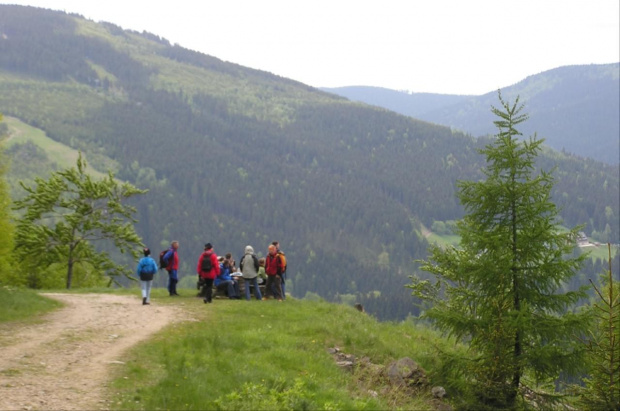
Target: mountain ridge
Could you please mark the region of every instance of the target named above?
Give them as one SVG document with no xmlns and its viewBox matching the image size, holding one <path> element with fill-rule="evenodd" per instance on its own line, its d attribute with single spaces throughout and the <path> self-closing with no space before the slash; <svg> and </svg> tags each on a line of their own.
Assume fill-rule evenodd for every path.
<svg viewBox="0 0 620 411">
<path fill-rule="evenodd" d="M 85 152 L 91 164 L 111 165 L 118 178 L 151 191 L 134 201 L 138 212 L 137 230 L 151 249 L 167 246 L 172 239 L 181 241 L 181 285 L 195 286 L 195 262 L 205 242 L 212 242 L 219 255 L 229 251 L 238 258 L 248 243 L 263 255 L 270 241 L 280 240 L 290 266 L 287 290 L 299 297 L 314 293 L 332 302 L 353 298 L 363 303 L 367 310 L 383 319 L 402 319 L 417 312 L 409 292 L 403 287 L 416 269 L 413 260 L 425 257 L 427 243 L 421 232 L 421 224 L 431 227 L 433 222 L 458 219 L 464 213 L 455 196 L 455 182 L 460 179 L 479 179 L 484 160 L 477 151 L 490 141 L 382 109 L 365 106 L 276 75 L 246 68 L 170 44 L 153 34 L 141 34 L 58 12 L 0 5 L 0 60 L 0 111 L 45 131 L 50 138 Z M 548 171 L 557 165 L 558 182 L 553 194 L 568 225 L 585 224 L 588 235 L 618 238 L 618 168 L 548 150 L 540 158 L 539 165 Z M 9 152 L 15 165 L 29 158 L 31 147 L 13 146 Z M 45 48 L 49 57 L 43 65 L 34 50 Z"/>
<path fill-rule="evenodd" d="M 529 76 L 516 84 L 505 87 L 501 91 L 505 98 L 512 101 L 519 95 L 521 103 L 527 104 L 530 120 L 524 125 L 523 134 L 527 137 L 535 132 L 546 139 L 546 143 L 557 150 L 563 150 L 576 155 L 584 156 L 615 165 L 620 162 L 620 80 L 620 63 L 564 66 Z M 410 94 L 392 90 L 362 87 L 322 88 L 323 91 L 331 92 L 353 100 L 389 109 L 399 113 L 437 124 L 441 124 L 477 136 L 494 134 L 493 117 L 489 109 L 496 102 L 497 90 L 477 96 L 467 96 L 414 93 Z"/>
</svg>

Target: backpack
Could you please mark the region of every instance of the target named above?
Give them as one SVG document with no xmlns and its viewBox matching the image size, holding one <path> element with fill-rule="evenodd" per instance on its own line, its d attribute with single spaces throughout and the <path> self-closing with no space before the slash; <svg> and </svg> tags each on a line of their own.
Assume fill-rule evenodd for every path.
<svg viewBox="0 0 620 411">
<path fill-rule="evenodd" d="M 286 257 L 284 253 L 280 251 L 278 251 L 277 255 L 281 256 L 280 257 L 283 269 L 281 270 L 284 272 L 286 272 L 287 268 L 287 262 Z"/>
<path fill-rule="evenodd" d="M 150 275 L 155 274 L 157 271 L 157 267 L 155 264 L 151 263 L 152 264 L 144 265 L 142 266 L 141 270 L 141 274 L 145 274 Z"/>
<path fill-rule="evenodd" d="M 212 265 L 211 256 L 213 254 L 207 254 L 205 253 L 202 260 L 201 265 L 201 271 L 203 272 L 207 272 L 207 273 L 211 271 L 213 267 Z"/>
<path fill-rule="evenodd" d="M 165 254 L 170 250 L 168 249 L 164 249 L 166 250 L 161 251 L 159 255 L 159 263 L 160 269 L 166 269 L 168 265 L 168 264 L 164 258 Z"/>
</svg>

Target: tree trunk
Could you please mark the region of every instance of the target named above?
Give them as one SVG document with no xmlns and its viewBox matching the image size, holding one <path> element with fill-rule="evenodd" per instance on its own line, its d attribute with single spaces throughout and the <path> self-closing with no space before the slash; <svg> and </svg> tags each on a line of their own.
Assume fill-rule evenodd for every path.
<svg viewBox="0 0 620 411">
<path fill-rule="evenodd" d="M 69 289 L 71 288 L 73 272 L 73 267 L 74 263 L 73 258 L 73 245 L 71 245 L 69 249 L 68 260 L 67 279 L 66 288 Z"/>
<path fill-rule="evenodd" d="M 520 312 L 520 288 L 517 265 L 517 255 L 518 251 L 517 240 L 518 233 L 517 228 L 517 206 L 514 197 L 511 202 L 512 248 L 512 255 L 513 259 L 512 264 L 511 271 L 513 283 L 513 309 L 518 316 Z M 510 407 L 514 404 L 519 388 L 522 371 L 520 363 L 520 358 L 522 354 L 521 339 L 522 339 L 520 327 L 518 324 L 515 334 L 513 357 L 513 374 L 510 392 L 508 398 Z M 513 187 L 515 183 L 514 174 L 513 174 Z"/>
</svg>

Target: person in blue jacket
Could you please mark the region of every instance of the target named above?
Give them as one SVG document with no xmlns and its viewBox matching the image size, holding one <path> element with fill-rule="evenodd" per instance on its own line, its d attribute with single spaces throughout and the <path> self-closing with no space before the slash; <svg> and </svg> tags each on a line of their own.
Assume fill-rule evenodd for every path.
<svg viewBox="0 0 620 411">
<path fill-rule="evenodd" d="M 230 300 L 231 299 L 240 299 L 239 285 L 236 279 L 233 279 L 230 274 L 230 262 L 227 260 L 223 260 L 220 264 L 220 272 L 215 279 L 214 283 L 216 287 L 221 290 L 226 290 Z"/>
<path fill-rule="evenodd" d="M 143 249 L 144 256 L 139 260 L 136 272 L 140 279 L 142 292 L 143 301 L 143 305 L 150 305 L 150 295 L 153 277 L 158 270 L 157 265 L 154 259 L 150 255 L 150 251 L 148 247 Z"/>
<path fill-rule="evenodd" d="M 168 290 L 171 297 L 180 295 L 177 292 L 176 286 L 178 282 L 178 277 L 179 259 L 178 255 L 179 241 L 172 241 L 169 249 L 163 257 L 164 262 L 167 264 L 165 268 L 168 273 L 169 278 L 168 285 Z"/>
</svg>

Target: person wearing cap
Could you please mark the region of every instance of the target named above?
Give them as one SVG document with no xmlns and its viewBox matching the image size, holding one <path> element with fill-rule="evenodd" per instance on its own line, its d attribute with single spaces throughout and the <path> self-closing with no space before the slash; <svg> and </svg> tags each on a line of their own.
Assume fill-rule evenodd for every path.
<svg viewBox="0 0 620 411">
<path fill-rule="evenodd" d="M 265 289 L 266 296 L 271 294 L 280 301 L 282 301 L 281 274 L 283 270 L 283 266 L 281 258 L 277 253 L 276 247 L 271 243 L 268 248 L 268 254 L 265 261 L 265 271 L 267 275 L 267 283 Z"/>
<path fill-rule="evenodd" d="M 204 251 L 199 258 L 197 265 L 197 272 L 200 278 L 202 286 L 201 292 L 200 294 L 204 296 L 204 303 L 212 303 L 212 291 L 214 280 L 220 273 L 220 269 L 218 257 L 214 251 L 211 243 L 206 243 L 204 247 Z M 209 259 L 209 261 L 205 261 L 205 259 Z"/>
<path fill-rule="evenodd" d="M 254 253 L 254 248 L 249 245 L 245 247 L 245 254 L 240 260 L 240 269 L 244 279 L 246 300 L 250 301 L 250 285 L 254 286 L 254 295 L 257 300 L 262 300 L 262 296 L 258 285 L 257 278 L 259 267 L 259 262 L 257 257 Z"/>
<path fill-rule="evenodd" d="M 150 252 L 149 248 L 144 248 L 143 251 L 144 256 L 139 260 L 136 272 L 140 279 L 141 284 L 142 296 L 143 305 L 150 305 L 150 296 L 153 277 L 158 270 L 157 265 L 154 259 L 150 256 Z"/>
</svg>

